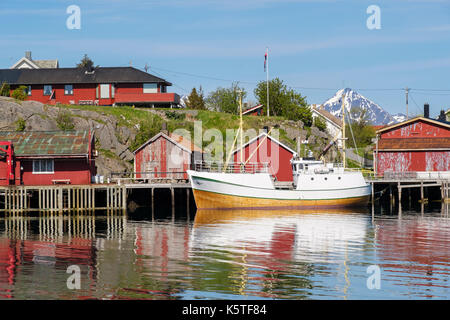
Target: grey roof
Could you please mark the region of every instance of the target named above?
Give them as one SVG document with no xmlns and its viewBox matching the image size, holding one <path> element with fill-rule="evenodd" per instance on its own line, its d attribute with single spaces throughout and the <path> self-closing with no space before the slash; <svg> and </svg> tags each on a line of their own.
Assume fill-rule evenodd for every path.
<svg viewBox="0 0 450 320">
<path fill-rule="evenodd" d="M 15 85 L 52 84 L 66 84 L 89 83 L 97 84 L 102 83 L 163 83 L 169 87 L 173 84 L 163 79 L 131 67 L 98 67 L 91 73 L 87 72 L 87 69 L 81 68 L 59 68 L 37 69 L 0 69 L 0 83 L 5 81 L 10 84 Z"/>
<path fill-rule="evenodd" d="M 58 68 L 59 66 L 58 60 L 56 59 L 54 60 L 33 60 L 33 62 L 41 68 Z"/>
</svg>

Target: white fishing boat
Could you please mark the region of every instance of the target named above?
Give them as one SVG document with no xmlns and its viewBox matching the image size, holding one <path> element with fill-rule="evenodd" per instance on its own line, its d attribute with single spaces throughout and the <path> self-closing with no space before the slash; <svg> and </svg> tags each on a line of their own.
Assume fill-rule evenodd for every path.
<svg viewBox="0 0 450 320">
<path fill-rule="evenodd" d="M 344 158 L 344 165 L 331 164 L 309 158 L 303 159 L 296 159 L 291 162 L 293 173 L 293 182 L 289 189 L 277 187 L 267 169 L 256 166 L 249 171 L 244 162 L 237 164 L 238 168 L 225 164 L 223 172 L 210 172 L 189 170 L 188 172 L 195 200 L 198 209 L 223 209 L 234 208 L 247 209 L 264 208 L 271 209 L 276 208 L 297 209 L 321 207 L 341 207 L 366 205 L 371 193 L 370 184 L 366 182 L 361 171 L 352 169 L 345 169 L 345 155 Z M 345 133 L 343 133 L 343 145 L 345 150 Z M 242 132 L 242 116 L 241 121 L 240 132 Z"/>
</svg>

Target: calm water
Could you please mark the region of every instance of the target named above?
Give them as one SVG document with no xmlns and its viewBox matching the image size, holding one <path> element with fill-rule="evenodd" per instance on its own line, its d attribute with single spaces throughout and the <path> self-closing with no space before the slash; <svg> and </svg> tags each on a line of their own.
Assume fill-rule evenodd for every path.
<svg viewBox="0 0 450 320">
<path fill-rule="evenodd" d="M 117 214 L 99 215 L 41 215 L 37 217 L 2 216 L 0 220 L 0 299 L 7 299 L 295 299 L 450 299 L 450 218 L 440 211 L 429 213 L 403 213 L 401 220 L 395 215 L 375 215 L 373 222 L 370 212 L 273 212 L 269 211 L 223 212 L 197 212 L 195 217 L 176 219 L 144 219 L 148 212 L 143 212 L 138 216 Z M 72 265 L 80 266 L 81 273 L 81 289 L 73 290 L 67 289 L 67 268 Z M 368 289 L 367 280 L 371 274 L 366 271 L 371 264 L 380 267 L 380 289 Z"/>
</svg>

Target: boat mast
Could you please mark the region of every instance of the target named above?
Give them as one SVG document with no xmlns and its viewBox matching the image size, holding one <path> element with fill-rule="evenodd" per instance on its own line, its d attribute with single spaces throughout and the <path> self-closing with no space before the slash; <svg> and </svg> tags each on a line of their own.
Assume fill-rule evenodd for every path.
<svg viewBox="0 0 450 320">
<path fill-rule="evenodd" d="M 243 124 L 242 105 L 242 91 L 239 92 L 240 96 L 239 104 L 240 106 L 240 128 L 239 126 L 240 132 L 240 162 L 242 166 L 243 162 Z"/>
<path fill-rule="evenodd" d="M 346 146 L 345 139 L 346 141 L 345 132 L 345 108 L 344 104 L 345 94 L 345 89 L 344 89 L 341 100 L 342 100 L 342 148 L 343 162 L 343 166 L 345 170 L 346 164 L 346 156 L 345 152 Z"/>
</svg>

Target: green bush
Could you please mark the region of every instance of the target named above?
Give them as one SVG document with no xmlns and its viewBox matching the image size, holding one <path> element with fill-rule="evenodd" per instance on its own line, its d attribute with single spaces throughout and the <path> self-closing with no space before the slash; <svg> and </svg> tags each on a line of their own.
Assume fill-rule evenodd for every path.
<svg viewBox="0 0 450 320">
<path fill-rule="evenodd" d="M 27 87 L 25 86 L 21 86 L 13 90 L 13 91 L 11 95 L 14 99 L 22 101 L 26 100 L 27 96 L 28 96 L 27 91 Z"/>
<path fill-rule="evenodd" d="M 73 119 L 72 118 L 70 112 L 66 111 L 60 111 L 56 119 L 56 122 L 59 129 L 65 131 L 69 131 L 74 129 Z"/>
<path fill-rule="evenodd" d="M 173 120 L 181 120 L 181 121 L 185 120 L 186 116 L 187 115 L 183 113 L 179 113 L 174 111 L 166 111 L 165 114 L 168 119 Z"/>
<path fill-rule="evenodd" d="M 318 128 L 321 131 L 325 132 L 327 128 L 325 120 L 319 117 L 315 117 L 314 120 L 314 126 Z"/>
<path fill-rule="evenodd" d="M 26 126 L 26 122 L 23 118 L 19 117 L 16 121 L 15 123 L 16 127 L 15 126 L 15 131 L 23 132 L 25 130 Z"/>
</svg>

